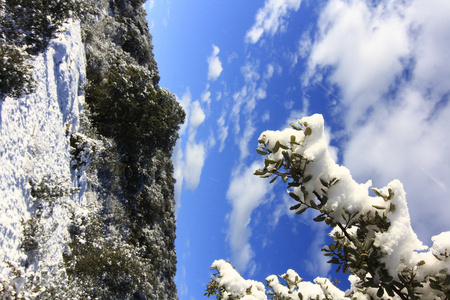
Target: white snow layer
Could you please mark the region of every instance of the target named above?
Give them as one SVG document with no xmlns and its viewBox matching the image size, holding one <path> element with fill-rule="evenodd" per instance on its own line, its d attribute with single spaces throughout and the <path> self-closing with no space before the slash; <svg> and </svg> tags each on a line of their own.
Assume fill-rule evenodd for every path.
<svg viewBox="0 0 450 300">
<path fill-rule="evenodd" d="M 33 71 L 37 89 L 31 94 L 25 95 L 17 99 L 7 97 L 0 105 L 0 263 L 0 279 L 10 276 L 11 270 L 4 262 L 19 266 L 25 259 L 21 246 L 23 235 L 23 225 L 33 214 L 33 199 L 30 193 L 30 180 L 37 183 L 46 182 L 66 191 L 79 187 L 84 191 L 84 175 L 76 176 L 70 169 L 69 137 L 71 133 L 76 132 L 79 126 L 79 115 L 84 101 L 83 88 L 86 79 L 84 46 L 81 39 L 81 31 L 79 22 L 70 20 L 65 24 L 62 31 L 51 42 L 47 51 L 37 56 L 32 63 L 34 67 Z M 52 214 L 47 217 L 42 217 L 40 221 L 46 232 L 45 245 L 41 245 L 40 262 L 30 267 L 26 272 L 34 272 L 38 270 L 51 273 L 56 266 L 62 264 L 62 255 L 68 240 L 67 224 L 70 220 L 69 206 L 83 205 L 84 197 L 82 192 L 59 198 L 54 205 Z"/>
<path fill-rule="evenodd" d="M 338 178 L 339 182 L 329 187 L 327 192 L 328 198 L 325 208 L 335 220 L 346 223 L 342 217 L 346 212 L 362 214 L 366 213 L 375 214 L 376 206 L 384 206 L 388 204 L 380 196 L 370 196 L 371 181 L 361 184 L 354 181 L 348 169 L 335 163 L 328 150 L 328 143 L 324 133 L 324 121 L 322 115 L 315 115 L 301 119 L 297 122 L 306 129 L 301 131 L 290 128 L 282 131 L 264 131 L 258 140 L 273 152 L 266 157 L 272 161 L 278 161 L 284 157 L 278 145 L 291 145 L 287 153 L 295 152 L 310 161 L 305 169 L 305 176 L 312 175 L 311 180 L 303 184 L 304 188 L 309 192 L 309 197 L 304 200 L 308 203 L 316 198 L 313 191 L 320 191 L 323 186 L 321 180 L 328 182 Z M 424 280 L 427 275 L 433 275 L 450 270 L 450 232 L 445 232 L 432 237 L 433 245 L 429 250 L 423 244 L 412 229 L 403 185 L 397 180 L 393 180 L 384 188 L 378 190 L 381 194 L 386 195 L 393 194 L 389 201 L 392 208 L 386 208 L 386 215 L 391 225 L 386 232 L 374 232 L 375 244 L 386 254 L 382 259 L 393 278 L 406 267 L 415 270 L 416 275 L 419 280 Z M 297 293 L 293 293 L 293 289 L 302 293 L 305 298 L 318 296 L 336 299 L 344 299 L 344 293 L 336 288 L 325 278 L 317 278 L 313 282 L 303 282 L 299 276 L 294 271 L 290 270 L 285 274 L 281 276 L 286 282 L 290 283 L 290 287 L 280 283 L 277 276 L 273 275 L 266 278 L 272 290 L 290 299 L 298 299 Z M 212 267 L 217 269 L 219 273 L 215 280 L 235 295 L 244 295 L 239 291 L 245 291 L 251 285 L 257 287 L 257 283 L 243 279 L 229 264 L 221 260 L 213 263 Z M 256 299 L 267 299 L 262 294 L 263 290 L 258 288 L 258 294 L 253 294 Z M 305 197 L 298 186 L 292 189 L 300 198 Z M 356 293 L 352 295 L 358 299 L 366 299 L 367 295 Z M 350 275 L 349 280 L 353 283 L 352 290 L 357 280 Z M 432 294 L 432 290 L 424 286 L 424 290 Z M 331 235 L 340 230 L 336 227 L 330 234 Z M 268 165 L 267 169 L 274 167 L 274 163 Z M 291 143 L 293 140 L 299 144 Z"/>
</svg>

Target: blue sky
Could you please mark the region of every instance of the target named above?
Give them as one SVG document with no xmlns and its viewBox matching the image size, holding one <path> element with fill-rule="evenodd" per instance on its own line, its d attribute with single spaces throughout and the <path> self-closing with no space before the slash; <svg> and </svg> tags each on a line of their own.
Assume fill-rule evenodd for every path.
<svg viewBox="0 0 450 300">
<path fill-rule="evenodd" d="M 293 216 L 288 209 L 291 203 L 281 183 L 272 185 L 252 174 L 264 161 L 255 151 L 259 134 L 265 130 L 280 130 L 301 117 L 316 113 L 323 113 L 335 159 L 350 169 L 354 178 L 362 183 L 372 178 L 374 187 L 383 187 L 393 179 L 399 179 L 405 186 L 413 228 L 424 243 L 429 245 L 431 236 L 450 229 L 450 201 L 448 184 L 450 180 L 449 98 L 450 92 L 450 2 L 443 0 L 374 1 L 352 0 L 307 1 L 295 0 L 228 0 L 162 0 L 146 2 L 150 31 L 153 36 L 154 51 L 161 77 L 160 85 L 174 93 L 187 112 L 186 121 L 180 131 L 181 137 L 173 154 L 176 179 L 178 273 L 176 279 L 180 299 L 201 299 L 211 273 L 209 267 L 214 260 L 223 258 L 230 261 L 245 277 L 263 281 L 269 274 L 281 274 L 291 267 L 308 281 L 318 276 L 337 277 L 319 250 L 326 242 L 327 227 L 312 222 L 312 215 Z"/>
</svg>

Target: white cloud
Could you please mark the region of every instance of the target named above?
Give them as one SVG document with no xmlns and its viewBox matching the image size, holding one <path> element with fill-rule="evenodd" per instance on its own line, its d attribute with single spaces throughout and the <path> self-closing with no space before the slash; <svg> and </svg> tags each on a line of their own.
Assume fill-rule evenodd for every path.
<svg viewBox="0 0 450 300">
<path fill-rule="evenodd" d="M 410 17 L 415 26 L 417 26 L 418 33 L 411 50 L 417 62 L 414 72 L 415 82 L 421 89 L 425 89 L 429 87 L 433 88 L 437 96 L 448 92 L 450 84 L 450 61 L 448 58 L 448 49 L 450 49 L 450 18 L 448 17 L 450 13 L 450 2 L 443 0 L 422 0 L 415 1 L 415 5 L 412 5 L 410 11 Z"/>
<path fill-rule="evenodd" d="M 218 91 L 216 94 L 216 100 L 219 101 L 222 99 L 222 92 Z"/>
<path fill-rule="evenodd" d="M 191 105 L 190 110 L 190 115 L 189 122 L 190 130 L 195 130 L 202 124 L 205 119 L 205 114 L 199 102 L 198 101 L 194 101 Z"/>
<path fill-rule="evenodd" d="M 260 100 L 261 99 L 265 99 L 267 96 L 266 90 L 266 86 L 261 86 L 263 87 L 259 87 L 256 91 L 256 94 L 255 95 L 256 99 Z"/>
<path fill-rule="evenodd" d="M 181 105 L 186 114 L 186 119 L 185 123 L 181 125 L 178 132 L 180 136 L 175 146 L 173 151 L 172 158 L 174 169 L 174 178 L 176 179 L 175 188 L 176 212 L 176 216 L 181 206 L 181 197 L 182 191 L 185 175 L 185 159 L 183 151 L 183 137 L 186 133 L 189 126 L 190 112 L 192 97 L 189 88 L 187 88 L 184 94 L 180 97 L 176 96 L 177 100 Z"/>
<path fill-rule="evenodd" d="M 306 30 L 308 31 L 303 32 L 302 36 L 298 43 L 298 47 L 295 53 L 290 54 L 288 53 L 287 55 L 291 62 L 292 67 L 296 65 L 298 62 L 299 57 L 304 59 L 305 58 L 310 54 L 312 46 L 312 41 L 310 35 L 311 34 L 310 30 Z"/>
<path fill-rule="evenodd" d="M 265 201 L 267 196 L 270 192 L 272 187 L 258 177 L 253 175 L 254 171 L 260 167 L 261 162 L 257 161 L 248 167 L 240 168 L 232 174 L 230 185 L 227 192 L 227 198 L 232 206 L 232 210 L 229 216 L 229 230 L 227 236 L 232 252 L 232 264 L 241 272 L 245 271 L 254 266 L 251 261 L 254 255 L 253 250 L 249 242 L 252 232 L 250 225 L 252 212 Z"/>
<path fill-rule="evenodd" d="M 450 61 L 448 57 L 450 38 L 450 2 L 445 0 L 387 1 L 383 1 L 376 5 L 362 0 L 347 1 L 330 0 L 322 13 L 318 24 L 319 32 L 311 48 L 309 59 L 309 70 L 304 84 L 311 83 L 329 73 L 328 82 L 339 88 L 340 98 L 338 105 L 345 109 L 345 128 L 348 140 L 344 149 L 344 164 L 349 167 L 356 179 L 364 183 L 370 177 L 378 187 L 397 177 L 404 183 L 408 196 L 408 201 L 414 228 L 424 242 L 428 243 L 431 236 L 449 228 L 450 224 L 447 213 L 450 209 L 448 181 L 450 183 L 450 159 L 448 155 L 450 148 L 447 129 L 450 116 L 449 96 L 450 92 Z"/>
<path fill-rule="evenodd" d="M 211 129 L 208 137 L 208 143 L 207 147 L 210 149 L 214 147 L 215 146 L 217 142 L 213 131 Z"/>
<path fill-rule="evenodd" d="M 200 181 L 201 175 L 206 157 L 207 153 L 206 145 L 202 142 L 197 142 L 196 139 L 197 128 L 205 121 L 205 114 L 199 101 L 195 101 L 189 104 L 189 132 L 187 145 L 184 150 L 185 154 L 185 158 L 183 172 L 183 177 L 186 183 L 186 188 L 193 190 L 196 189 Z"/>
<path fill-rule="evenodd" d="M 329 79 L 333 83 L 341 87 L 343 103 L 352 107 L 347 118 L 349 125 L 355 123 L 364 118 L 364 112 L 377 103 L 379 98 L 388 91 L 391 84 L 403 69 L 402 59 L 406 58 L 409 53 L 408 33 L 409 25 L 404 19 L 400 11 L 394 10 L 390 11 L 368 7 L 363 0 L 357 0 L 349 2 L 340 0 L 331 0 L 321 15 L 319 21 L 319 33 L 318 40 L 313 46 L 309 61 L 309 69 L 313 72 L 331 65 L 335 68 Z"/>
<path fill-rule="evenodd" d="M 227 63 L 229 64 L 234 60 L 238 58 L 238 54 L 236 52 L 232 52 L 229 56 L 228 54 Z"/>
<path fill-rule="evenodd" d="M 407 88 L 401 95 L 394 106 L 377 107 L 373 115 L 361 126 L 353 134 L 345 149 L 344 156 L 344 162 L 349 168 L 354 176 L 362 181 L 370 177 L 374 179 L 374 184 L 381 187 L 394 178 L 400 179 L 404 184 L 406 191 L 413 227 L 425 243 L 429 243 L 431 236 L 450 228 L 450 223 L 447 212 L 450 210 L 448 181 L 450 183 L 450 174 L 449 170 L 450 162 L 448 155 L 450 148 L 447 130 L 450 118 L 450 106 L 446 105 L 433 114 L 435 107 L 433 102 L 425 98 L 419 92 Z"/>
<path fill-rule="evenodd" d="M 180 262 L 179 263 L 176 270 L 178 270 L 175 276 L 175 281 L 177 285 L 177 290 L 179 295 L 180 295 L 184 298 L 188 297 L 189 288 L 189 284 L 186 282 L 187 274 L 186 266 Z"/>
<path fill-rule="evenodd" d="M 248 115 L 251 114 L 256 106 L 257 101 L 266 97 L 266 91 L 267 85 L 266 80 L 259 82 L 261 77 L 258 71 L 259 65 L 259 61 L 255 61 L 251 62 L 247 61 L 241 68 L 241 72 L 244 78 L 245 82 L 240 91 L 233 95 L 234 103 L 232 110 L 232 118 L 236 117 L 241 113 L 241 109 L 244 104 L 245 109 L 243 113 Z M 239 129 L 235 132 L 238 133 Z M 240 126 L 237 123 L 236 126 Z"/>
<path fill-rule="evenodd" d="M 218 56 L 220 50 L 217 46 L 213 45 L 213 51 L 210 57 L 207 58 L 208 66 L 208 80 L 215 80 L 219 77 L 223 70 L 222 64 Z"/>
<path fill-rule="evenodd" d="M 280 30 L 284 30 L 286 23 L 285 18 L 288 14 L 290 10 L 296 11 L 300 8 L 301 0 L 266 0 L 264 7 L 258 10 L 255 18 L 255 22 L 248 32 L 246 33 L 245 42 L 254 44 L 258 42 L 264 33 L 267 33 L 273 36 L 276 32 Z"/>
<path fill-rule="evenodd" d="M 200 181 L 201 175 L 207 154 L 207 147 L 205 143 L 196 141 L 197 128 L 204 122 L 206 116 L 199 101 L 192 101 L 192 96 L 188 87 L 181 98 L 177 98 L 186 113 L 186 122 L 181 126 L 179 131 L 180 139 L 178 140 L 173 152 L 172 158 L 174 166 L 174 176 L 176 180 L 175 189 L 176 207 L 178 211 L 181 206 L 181 196 L 183 188 L 183 184 L 186 184 L 186 188 L 193 190 L 196 189 Z M 186 145 L 183 144 L 186 135 L 188 135 Z"/>
<path fill-rule="evenodd" d="M 274 71 L 278 72 L 280 68 L 277 66 L 269 64 L 265 69 L 264 76 L 261 76 L 259 71 L 260 63 L 258 60 L 248 60 L 241 68 L 241 72 L 245 82 L 241 89 L 233 95 L 234 102 L 231 111 L 230 118 L 234 125 L 235 140 L 240 150 L 240 159 L 243 160 L 249 155 L 248 144 L 252 139 L 255 129 L 253 125 L 256 118 L 260 118 L 264 119 L 265 115 L 259 116 L 255 111 L 258 101 L 267 97 L 267 92 L 268 82 L 271 78 Z M 241 126 L 245 127 L 242 131 Z"/>
<path fill-rule="evenodd" d="M 206 147 L 202 143 L 188 142 L 186 146 L 185 153 L 184 175 L 184 179 L 186 183 L 186 187 L 189 189 L 194 190 L 196 189 L 200 181 L 202 171 L 206 157 Z"/>
<path fill-rule="evenodd" d="M 247 84 L 252 83 L 254 83 L 259 80 L 261 76 L 260 76 L 258 71 L 259 65 L 259 61 L 252 61 L 254 62 L 247 61 L 241 68 L 241 72 L 244 77 L 245 81 Z"/>
</svg>

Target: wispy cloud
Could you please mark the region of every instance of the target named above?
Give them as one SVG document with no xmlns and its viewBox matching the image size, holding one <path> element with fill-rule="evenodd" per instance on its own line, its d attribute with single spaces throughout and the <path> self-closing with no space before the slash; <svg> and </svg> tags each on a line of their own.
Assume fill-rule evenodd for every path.
<svg viewBox="0 0 450 300">
<path fill-rule="evenodd" d="M 204 91 L 201 96 L 201 100 L 209 106 L 211 102 L 211 93 L 209 89 L 211 84 L 207 83 Z"/>
<path fill-rule="evenodd" d="M 255 22 L 248 32 L 246 33 L 245 40 L 248 43 L 254 44 L 258 42 L 264 34 L 268 34 L 273 35 L 280 30 L 283 31 L 287 23 L 286 18 L 290 11 L 296 11 L 300 8 L 301 0 L 266 0 L 264 7 L 258 10 L 255 18 Z"/>
<path fill-rule="evenodd" d="M 180 200 L 184 183 L 187 189 L 195 190 L 199 184 L 203 168 L 207 155 L 207 142 L 201 141 L 197 141 L 197 129 L 204 121 L 206 116 L 200 102 L 198 101 L 192 101 L 192 96 L 188 88 L 185 93 L 178 100 L 182 106 L 186 113 L 186 122 L 181 127 L 179 131 L 180 139 L 178 140 L 173 152 L 172 159 L 174 167 L 174 176 L 176 180 L 175 189 L 175 193 L 177 205 L 177 210 L 180 208 L 181 204 Z"/>
<path fill-rule="evenodd" d="M 291 62 L 291 66 L 293 67 L 298 63 L 299 59 L 300 58 L 304 59 L 305 58 L 310 54 L 312 46 L 312 40 L 310 36 L 312 31 L 308 30 L 304 32 L 303 32 L 302 36 L 298 43 L 297 50 L 295 53 L 289 53 L 286 55 L 290 58 Z"/>
<path fill-rule="evenodd" d="M 229 229 L 227 237 L 230 243 L 232 254 L 232 263 L 240 272 L 251 270 L 254 266 L 252 260 L 254 253 L 250 244 L 249 240 L 252 234 L 250 225 L 252 212 L 267 199 L 267 195 L 270 194 L 272 187 L 258 177 L 253 175 L 254 171 L 259 168 L 261 163 L 258 161 L 247 167 L 239 167 L 232 175 L 230 185 L 227 192 L 227 198 L 232 206 L 232 210 L 228 217 L 229 219 Z"/>
<path fill-rule="evenodd" d="M 147 10 L 149 10 L 153 9 L 154 5 L 154 0 L 150 0 L 146 2 L 147 8 Z"/>
<path fill-rule="evenodd" d="M 250 222 L 252 213 L 255 209 L 266 202 L 272 190 L 273 186 L 253 175 L 254 171 L 260 167 L 261 162 L 257 161 L 250 165 L 245 163 L 250 156 L 249 144 L 253 144 L 255 140 L 254 136 L 256 131 L 255 121 L 258 117 L 263 121 L 267 121 L 270 117 L 269 113 L 260 115 L 255 109 L 259 100 L 266 99 L 268 83 L 274 75 L 281 73 L 281 67 L 275 64 L 260 65 L 260 61 L 248 57 L 241 69 L 241 74 L 244 80 L 242 87 L 232 95 L 233 102 L 228 114 L 224 113 L 218 121 L 219 127 L 223 129 L 219 134 L 223 142 L 228 135 L 228 126 L 225 127 L 226 117 L 234 124 L 233 133 L 234 138 L 240 152 L 239 160 L 232 175 L 227 194 L 227 198 L 232 206 L 232 210 L 228 217 L 229 224 L 228 239 L 232 253 L 233 263 L 240 271 L 247 271 L 250 275 L 258 266 L 253 260 L 254 252 L 249 240 L 252 234 L 252 227 L 256 224 Z"/>
<path fill-rule="evenodd" d="M 225 146 L 225 142 L 228 136 L 228 125 L 226 125 L 225 113 L 217 120 L 218 130 L 218 137 L 220 142 L 219 151 L 220 152 L 222 152 Z"/>
<path fill-rule="evenodd" d="M 218 55 L 220 51 L 219 47 L 213 45 L 213 51 L 211 55 L 207 58 L 208 66 L 208 80 L 215 80 L 219 77 L 223 70 L 222 64 L 218 56 Z"/>
<path fill-rule="evenodd" d="M 248 119 L 245 125 L 244 129 L 243 134 L 239 139 L 238 146 L 239 144 L 240 154 L 240 159 L 241 161 L 246 158 L 249 154 L 248 145 L 252 140 L 251 138 L 252 138 L 255 132 L 256 128 L 255 128 L 251 119 Z"/>
<path fill-rule="evenodd" d="M 413 225 L 424 242 L 450 225 L 446 212 L 450 209 L 449 190 L 437 182 L 450 182 L 450 169 L 444 166 L 450 166 L 449 152 L 450 146 L 447 130 L 450 113 L 449 99 L 450 89 L 450 61 L 448 57 L 450 30 L 450 2 L 443 0 L 426 1 L 420 0 L 403 2 L 393 1 L 383 1 L 375 5 L 362 0 L 348 1 L 330 0 L 321 15 L 318 24 L 319 32 L 312 44 L 305 84 L 310 84 L 324 78 L 339 89 L 340 98 L 337 104 L 346 111 L 344 124 L 348 139 L 344 149 L 344 162 L 358 180 L 363 181 L 373 177 L 375 185 L 383 186 L 392 179 L 397 178 L 403 182 L 407 191 Z"/>
<path fill-rule="evenodd" d="M 240 90 L 233 94 L 233 104 L 229 118 L 233 120 L 234 126 L 234 135 L 236 138 L 236 143 L 239 147 L 241 153 L 240 156 L 240 160 L 244 159 L 249 155 L 248 145 L 255 132 L 255 128 L 253 124 L 256 118 L 261 117 L 256 114 L 255 109 L 257 102 L 267 97 L 267 92 L 268 82 L 272 77 L 275 67 L 269 64 L 264 71 L 260 71 L 260 62 L 257 60 L 253 60 L 249 59 L 241 68 L 241 73 L 244 79 L 244 83 Z M 263 76 L 259 74 L 263 72 Z"/>
</svg>

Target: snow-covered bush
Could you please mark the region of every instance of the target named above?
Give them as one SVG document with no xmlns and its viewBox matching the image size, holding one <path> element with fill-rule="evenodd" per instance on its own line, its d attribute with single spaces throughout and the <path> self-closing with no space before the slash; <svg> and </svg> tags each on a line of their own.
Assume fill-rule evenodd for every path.
<svg viewBox="0 0 450 300">
<path fill-rule="evenodd" d="M 429 249 L 423 245 L 411 228 L 405 193 L 402 184 L 397 180 L 390 182 L 386 187 L 379 189 L 371 188 L 371 181 L 361 184 L 354 181 L 348 169 L 335 163 L 328 151 L 328 146 L 324 131 L 324 121 L 322 115 L 314 115 L 302 119 L 283 131 L 266 131 L 261 134 L 257 152 L 265 156 L 264 167 L 256 171 L 255 175 L 265 178 L 271 178 L 271 183 L 280 178 L 287 184 L 289 194 L 295 202 L 291 209 L 300 215 L 307 210 L 315 210 L 317 214 L 313 221 L 326 223 L 331 229 L 329 236 L 333 238 L 333 243 L 322 248 L 323 254 L 331 259 L 327 262 L 337 265 L 337 271 L 343 271 L 350 274 L 351 288 L 345 292 L 337 289 L 326 278 L 316 278 L 313 283 L 304 281 L 292 270 L 281 276 L 286 283 L 280 283 L 277 277 L 273 275 L 266 278 L 270 290 L 269 295 L 275 299 L 308 299 L 312 298 L 327 299 L 369 299 L 387 297 L 394 299 L 448 299 L 450 295 L 450 232 L 444 232 L 432 238 L 433 246 Z M 261 293 L 261 288 L 254 289 L 255 284 L 242 279 L 237 272 L 229 272 L 231 264 L 221 261 L 215 261 L 212 267 L 217 273 L 212 279 L 207 289 L 207 295 L 215 295 L 219 299 L 267 299 L 266 293 Z"/>
<path fill-rule="evenodd" d="M 0 274 L 0 298 L 7 300 L 22 300 L 35 299 L 36 295 L 37 297 L 43 289 L 41 286 L 37 285 L 31 287 L 28 285 L 24 268 L 20 267 L 13 262 L 9 261 L 0 262 L 2 272 Z"/>
<path fill-rule="evenodd" d="M 31 72 L 30 58 L 46 50 L 51 39 L 55 37 L 58 30 L 64 22 L 71 17 L 80 16 L 86 7 L 83 0 L 56 0 L 52 1 L 42 0 L 7 0 L 0 2 L 0 98 L 2 99 L 8 96 L 17 97 L 24 93 L 30 93 L 33 89 L 33 82 Z"/>
<path fill-rule="evenodd" d="M 38 206 L 42 205 L 42 203 L 46 203 L 51 207 L 57 200 L 62 198 L 73 194 L 78 191 L 78 188 L 72 188 L 69 180 L 64 178 L 59 178 L 53 175 L 47 174 L 38 179 L 32 177 L 29 181 L 30 189 L 30 193 L 31 197 L 35 200 L 36 205 L 35 210 L 38 211 L 41 209 Z"/>
<path fill-rule="evenodd" d="M 96 140 L 88 137 L 81 133 L 77 132 L 70 135 L 70 144 L 71 148 L 70 152 L 72 157 L 71 162 L 71 168 L 79 171 L 77 172 L 82 172 L 86 170 L 92 162 L 93 158 L 101 151 L 103 147 L 101 141 Z"/>
</svg>

